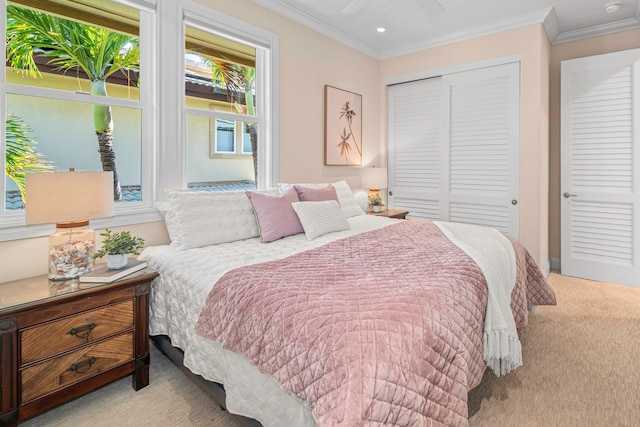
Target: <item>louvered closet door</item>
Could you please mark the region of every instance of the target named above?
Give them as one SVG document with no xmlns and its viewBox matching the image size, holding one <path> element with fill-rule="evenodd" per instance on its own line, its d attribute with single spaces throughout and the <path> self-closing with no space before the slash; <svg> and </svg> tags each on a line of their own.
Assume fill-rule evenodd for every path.
<svg viewBox="0 0 640 427">
<path fill-rule="evenodd" d="M 408 218 L 435 220 L 440 219 L 440 169 L 442 164 L 441 155 L 442 99 L 442 78 L 431 78 L 389 87 L 388 93 L 389 105 L 388 186 L 390 190 L 388 200 L 389 207 L 399 207 L 410 211 Z"/>
<path fill-rule="evenodd" d="M 636 130 L 638 122 L 638 64 L 640 49 L 562 62 L 561 71 L 562 96 L 561 175 L 562 274 L 640 287 L 640 274 L 638 249 L 639 191 L 638 167 L 640 147 Z"/>
<path fill-rule="evenodd" d="M 444 120 L 447 126 L 443 128 L 444 144 L 441 151 L 442 161 L 450 167 L 441 170 L 441 181 L 443 190 L 440 216 L 451 221 L 484 225 L 494 227 L 514 238 L 519 238 L 519 178 L 519 63 L 514 63 L 443 76 L 444 94 Z"/>
<path fill-rule="evenodd" d="M 519 103 L 519 64 L 513 63 L 391 86 L 389 90 L 389 206 L 409 210 L 409 218 L 451 221 L 485 225 L 494 227 L 518 239 Z"/>
</svg>

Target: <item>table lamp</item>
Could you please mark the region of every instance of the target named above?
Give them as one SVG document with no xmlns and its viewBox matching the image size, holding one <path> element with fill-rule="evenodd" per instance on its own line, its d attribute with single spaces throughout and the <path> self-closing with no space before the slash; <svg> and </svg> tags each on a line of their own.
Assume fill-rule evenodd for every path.
<svg viewBox="0 0 640 427">
<path fill-rule="evenodd" d="M 368 197 L 370 201 L 376 195 L 382 196 L 380 192 L 380 188 L 387 188 L 387 167 L 371 167 L 369 168 L 363 168 L 361 175 L 361 185 L 366 188 L 370 188 L 369 189 Z"/>
<path fill-rule="evenodd" d="M 92 270 L 94 262 L 92 256 L 95 251 L 95 232 L 88 227 L 90 219 L 113 216 L 113 172 L 77 172 L 70 168 L 70 172 L 26 173 L 26 224 L 56 223 L 56 232 L 49 236 L 49 280 L 66 280 L 75 278 Z"/>
</svg>

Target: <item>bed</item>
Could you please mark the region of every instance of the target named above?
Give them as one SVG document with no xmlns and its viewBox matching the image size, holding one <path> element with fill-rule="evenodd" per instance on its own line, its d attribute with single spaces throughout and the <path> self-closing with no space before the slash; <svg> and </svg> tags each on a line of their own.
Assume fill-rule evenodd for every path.
<svg viewBox="0 0 640 427">
<path fill-rule="evenodd" d="M 329 185 L 286 185 L 248 197 L 245 192 L 212 193 L 173 191 L 163 209 L 172 244 L 146 248 L 141 257 L 160 273 L 151 291 L 150 335 L 170 337 L 171 344 L 184 352 L 183 365 L 191 372 L 213 382 L 225 385 L 226 409 L 269 426 L 390 425 L 467 425 L 467 393 L 479 383 L 486 368 L 486 315 L 492 299 L 487 293 L 487 278 L 495 276 L 482 261 L 475 260 L 443 225 L 424 221 L 406 221 L 366 215 L 357 204 L 347 184 L 343 181 Z M 527 325 L 527 306 L 556 303 L 553 292 L 523 246 L 504 237 L 512 253 L 512 284 L 507 296 L 508 319 L 516 328 Z M 481 246 L 479 255 L 491 253 Z"/>
</svg>

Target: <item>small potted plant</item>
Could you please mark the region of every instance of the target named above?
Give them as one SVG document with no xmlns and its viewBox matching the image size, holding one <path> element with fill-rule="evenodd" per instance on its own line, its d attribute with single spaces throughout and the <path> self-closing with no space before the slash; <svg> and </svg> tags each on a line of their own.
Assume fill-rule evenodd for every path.
<svg viewBox="0 0 640 427">
<path fill-rule="evenodd" d="M 381 212 L 382 208 L 384 205 L 382 198 L 380 193 L 375 193 L 368 197 L 369 205 L 372 209 L 373 212 Z"/>
<path fill-rule="evenodd" d="M 106 256 L 107 260 L 107 267 L 110 269 L 120 269 L 125 267 L 128 262 L 128 254 L 139 255 L 140 251 L 144 246 L 144 239 L 137 237 L 131 235 L 129 231 L 115 232 L 105 227 L 105 231 L 99 235 L 104 237 L 102 247 L 93 254 L 93 259 L 101 258 Z"/>
</svg>

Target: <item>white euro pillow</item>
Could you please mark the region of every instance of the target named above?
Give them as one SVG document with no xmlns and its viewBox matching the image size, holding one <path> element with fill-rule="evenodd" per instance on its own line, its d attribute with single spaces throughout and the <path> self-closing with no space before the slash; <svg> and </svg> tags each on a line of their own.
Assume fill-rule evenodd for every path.
<svg viewBox="0 0 640 427">
<path fill-rule="evenodd" d="M 293 202 L 292 205 L 301 223 L 308 240 L 312 240 L 330 232 L 341 231 L 350 229 L 349 223 L 345 215 L 344 215 L 338 202 L 334 200 L 311 202 Z"/>
<path fill-rule="evenodd" d="M 346 181 L 342 180 L 332 184 L 336 190 L 340 204 L 341 209 L 344 214 L 347 218 L 351 217 L 365 214 L 359 205 L 351 189 Z"/>
<path fill-rule="evenodd" d="M 170 209 L 164 217 L 172 244 L 182 249 L 187 249 L 241 240 L 259 236 L 259 230 L 253 208 L 244 190 L 240 191 L 223 191 L 219 192 L 197 191 L 169 191 L 168 196 Z M 277 189 L 264 191 L 275 196 L 279 193 Z"/>
</svg>

